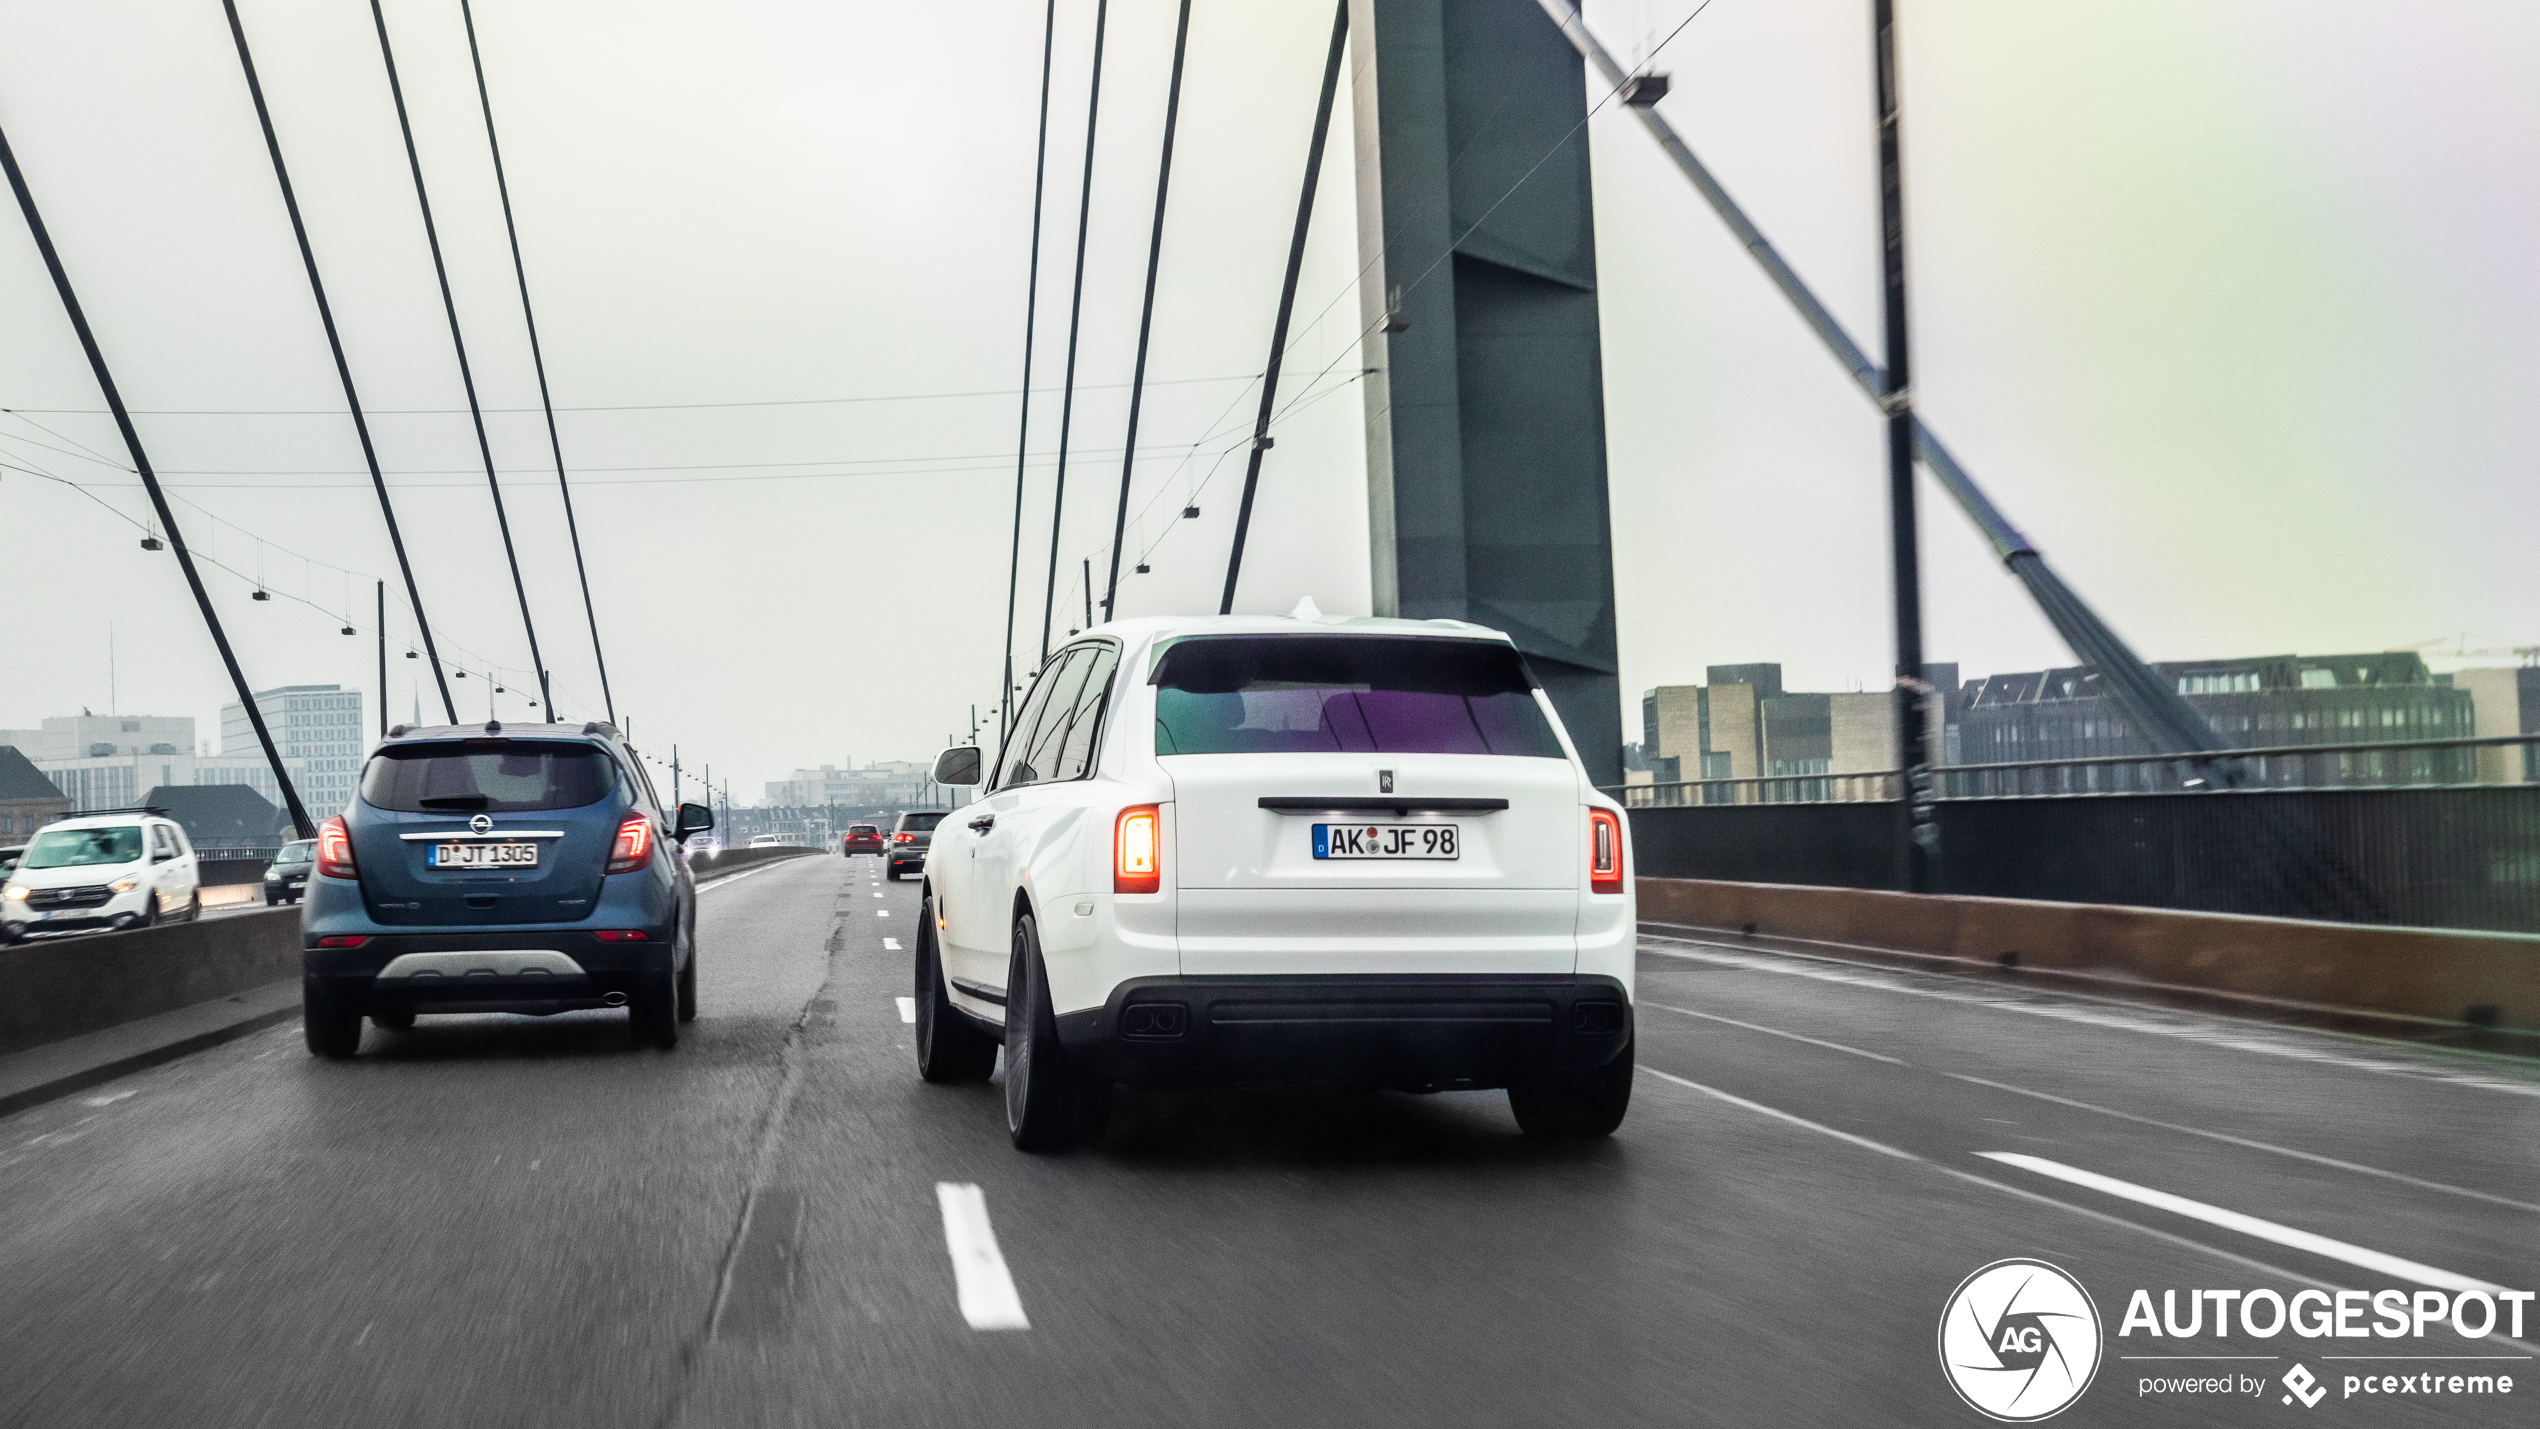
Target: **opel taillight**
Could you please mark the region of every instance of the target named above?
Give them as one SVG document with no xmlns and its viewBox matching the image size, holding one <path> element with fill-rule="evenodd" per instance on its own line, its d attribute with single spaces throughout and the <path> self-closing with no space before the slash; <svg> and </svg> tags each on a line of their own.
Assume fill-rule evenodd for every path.
<svg viewBox="0 0 2540 1429">
<path fill-rule="evenodd" d="M 904 844 L 914 842 L 914 834 L 909 832 L 898 832 L 893 835 L 894 842 Z"/>
<path fill-rule="evenodd" d="M 650 864 L 653 841 L 653 830 L 648 817 L 639 814 L 626 817 L 617 830 L 605 873 L 611 875 L 642 870 Z"/>
<path fill-rule="evenodd" d="M 1159 891 L 1161 878 L 1160 838 L 1160 813 L 1157 805 L 1131 807 L 1121 812 L 1115 825 L 1115 894 L 1152 894 Z"/>
<path fill-rule="evenodd" d="M 1611 811 L 1592 807 L 1589 811 L 1589 891 L 1598 894 L 1621 894 L 1623 887 L 1622 832 L 1618 816 Z"/>
<path fill-rule="evenodd" d="M 343 818 L 339 815 L 329 817 L 320 828 L 317 849 L 317 871 L 322 876 L 343 879 L 357 879 L 357 867 L 348 828 Z"/>
</svg>

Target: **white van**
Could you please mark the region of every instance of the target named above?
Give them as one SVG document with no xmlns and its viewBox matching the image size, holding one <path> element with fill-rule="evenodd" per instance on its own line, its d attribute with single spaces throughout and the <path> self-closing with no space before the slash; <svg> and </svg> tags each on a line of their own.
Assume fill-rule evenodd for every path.
<svg viewBox="0 0 2540 1429">
<path fill-rule="evenodd" d="M 154 808 L 94 812 L 46 825 L 37 833 L 0 890 L 0 943 L 14 942 L 30 934 L 147 926 L 166 920 L 195 920 L 201 912 L 197 859 L 180 825 Z"/>
<path fill-rule="evenodd" d="M 1087 630 L 1048 661 L 995 758 L 968 746 L 938 756 L 936 782 L 981 790 L 938 828 L 926 859 L 925 915 L 914 950 L 919 1065 L 928 1081 L 985 1080 L 1002 1046 L 1009 1133 L 1026 1149 L 1063 1146 L 1101 1125 L 1111 1084 L 1299 1084 L 1430 1089 L 1506 1087 L 1518 1124 L 1531 1135 L 1607 1135 L 1622 1121 L 1632 1082 L 1635 903 L 1623 810 L 1591 784 L 1549 700 L 1506 635 L 1459 622 L 1325 617 L 1301 609 L 1299 616 L 1122 620 Z"/>
</svg>

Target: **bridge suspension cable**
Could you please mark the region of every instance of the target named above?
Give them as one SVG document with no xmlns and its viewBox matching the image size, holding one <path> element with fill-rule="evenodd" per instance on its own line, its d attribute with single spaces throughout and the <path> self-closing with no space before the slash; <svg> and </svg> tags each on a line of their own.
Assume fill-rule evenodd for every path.
<svg viewBox="0 0 2540 1429">
<path fill-rule="evenodd" d="M 435 680 L 449 721 L 457 723 L 455 705 L 438 653 L 368 425 L 283 154 L 235 0 L 222 0 L 245 80 L 263 134 L 316 305 L 397 562 L 420 637 L 431 660 Z"/>
<path fill-rule="evenodd" d="M 1277 388 L 1328 132 L 1349 29 L 1349 4 L 1344 0 L 1337 5 L 1300 196 L 1267 362 L 1261 384 L 1262 392 L 1222 595 L 1220 614 L 1231 614 L 1263 458 L 1270 444 L 1268 431 L 1275 407 Z"/>
<path fill-rule="evenodd" d="M 2215 756 L 2229 748 L 2203 717 L 2154 672 L 2048 567 L 2037 548 L 2002 514 L 1918 416 L 1912 422 L 1917 453 L 1935 478 L 1980 530 L 2077 656 L 2098 670 L 2115 699 L 2158 752 Z M 1884 408 L 1890 392 L 1886 372 L 1872 362 L 1654 106 L 1630 106 L 1647 130 L 1871 400 Z M 1579 11 L 1564 0 L 1537 1 L 1586 61 L 1619 89 L 1627 74 L 1587 28 Z"/>
<path fill-rule="evenodd" d="M 128 412 L 8 140 L 0 130 L 0 164 L 115 421 L 183 573 L 272 772 L 299 838 L 315 838 L 316 831 L 278 750 L 255 694 L 246 680 Z"/>
<path fill-rule="evenodd" d="M 1054 487 L 1052 525 L 1040 657 L 1046 663 L 1054 620 L 1055 584 L 1064 511 L 1064 492 L 1075 384 L 1096 146 L 1108 0 L 1097 0 L 1079 217 L 1062 394 L 1062 409 Z"/>
<path fill-rule="evenodd" d="M 583 551 L 581 545 L 547 378 L 495 124 L 469 0 L 459 2 L 484 119 L 491 158 L 521 300 L 525 324 L 578 577 L 585 608 L 604 705 L 612 724 L 616 716 Z M 542 696 L 546 685 L 542 668 Z"/>
<path fill-rule="evenodd" d="M 542 707 L 550 719 L 556 718 L 548 669 L 539 650 L 536 634 L 467 352 L 429 198 L 380 0 L 370 0 L 390 87 L 474 429 L 539 686 Z"/>
<path fill-rule="evenodd" d="M 1123 451 L 1123 467 L 1110 553 L 1108 578 L 1101 605 L 1104 620 L 1113 618 L 1136 456 L 1136 444 L 1166 214 L 1169 185 L 1191 13 L 1191 0 L 1180 0 L 1162 139 L 1155 201 Z"/>
<path fill-rule="evenodd" d="M 1056 0 L 1048 0 L 1045 22 L 1044 50 L 1027 283 L 1027 299 L 1012 537 L 1002 676 L 996 709 L 1002 746 L 1016 692 L 1013 664 L 1013 634 L 1019 591 L 1019 556 L 1028 460 L 1029 417 L 1037 301 L 1037 284 L 1044 199 L 1049 108 L 1054 44 Z"/>
</svg>

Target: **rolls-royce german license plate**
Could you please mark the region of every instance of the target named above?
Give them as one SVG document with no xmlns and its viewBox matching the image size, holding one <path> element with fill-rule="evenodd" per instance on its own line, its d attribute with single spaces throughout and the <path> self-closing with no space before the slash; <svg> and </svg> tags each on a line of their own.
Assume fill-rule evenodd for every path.
<svg viewBox="0 0 2540 1429">
<path fill-rule="evenodd" d="M 1460 828 L 1456 823 L 1424 823 L 1354 824 L 1316 824 L 1312 826 L 1312 850 L 1314 859 L 1404 859 L 1457 860 Z"/>
<path fill-rule="evenodd" d="M 535 867 L 538 861 L 538 845 L 528 842 L 492 842 L 486 843 L 431 844 L 427 866 L 443 869 L 481 869 Z"/>
</svg>

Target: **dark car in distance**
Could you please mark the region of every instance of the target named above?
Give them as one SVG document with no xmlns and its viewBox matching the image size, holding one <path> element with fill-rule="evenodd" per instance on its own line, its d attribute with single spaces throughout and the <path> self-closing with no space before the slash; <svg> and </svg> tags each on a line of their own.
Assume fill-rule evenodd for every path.
<svg viewBox="0 0 2540 1429">
<path fill-rule="evenodd" d="M 841 838 L 841 853 L 850 857 L 860 854 L 882 855 L 886 849 L 886 842 L 878 825 L 865 823 L 849 825 Z"/>
<path fill-rule="evenodd" d="M 895 881 L 901 879 L 904 871 L 922 875 L 933 831 L 947 815 L 947 811 L 911 811 L 900 813 L 890 837 L 886 862 L 887 876 Z"/>
<path fill-rule="evenodd" d="M 410 1029 L 418 1014 L 498 1012 L 541 1014 L 625 1006 L 637 1044 L 671 1048 L 697 1011 L 694 887 L 685 859 L 662 847 L 713 827 L 712 813 L 703 804 L 664 805 L 634 753 L 611 726 L 602 723 L 506 725 L 398 728 L 366 760 L 355 800 L 321 827 L 304 910 L 304 1027 L 311 1052 L 334 1059 L 356 1054 L 365 1016 L 384 1029 Z"/>
<path fill-rule="evenodd" d="M 299 902 L 305 895 L 307 883 L 314 865 L 316 840 L 301 840 L 286 844 L 279 849 L 263 874 L 264 901 L 269 906 Z"/>
</svg>

